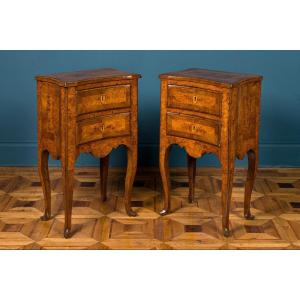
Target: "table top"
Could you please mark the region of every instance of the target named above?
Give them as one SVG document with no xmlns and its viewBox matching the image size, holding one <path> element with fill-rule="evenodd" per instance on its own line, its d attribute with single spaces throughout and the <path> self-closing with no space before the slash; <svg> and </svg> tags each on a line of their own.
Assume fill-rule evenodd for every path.
<svg viewBox="0 0 300 300">
<path fill-rule="evenodd" d="M 246 74 L 236 73 L 224 71 L 219 71 L 203 69 L 194 68 L 190 68 L 190 69 L 160 74 L 160 78 L 177 79 L 185 80 L 187 79 L 198 80 L 216 83 L 222 84 L 228 86 L 239 84 L 246 81 L 258 79 L 256 80 L 262 80 L 263 76 L 251 74 Z"/>
<path fill-rule="evenodd" d="M 68 72 L 58 73 L 46 75 L 41 75 L 35 76 L 36 80 L 50 81 L 54 81 L 61 84 L 66 85 L 77 84 L 81 82 L 86 82 L 91 81 L 108 79 L 113 80 L 131 79 L 136 78 L 140 78 L 141 76 L 140 74 L 132 73 L 110 68 L 104 68 L 100 69 L 88 70 Z"/>
</svg>

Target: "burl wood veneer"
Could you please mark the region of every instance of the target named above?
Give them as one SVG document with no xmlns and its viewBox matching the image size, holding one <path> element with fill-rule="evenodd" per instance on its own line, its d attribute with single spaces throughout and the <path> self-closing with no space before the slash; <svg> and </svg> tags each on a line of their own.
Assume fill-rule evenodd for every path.
<svg viewBox="0 0 300 300">
<path fill-rule="evenodd" d="M 109 161 L 109 155 L 112 150 L 120 145 L 125 145 L 127 149 L 127 170 L 125 182 L 125 207 L 129 216 L 137 215 L 131 208 L 130 201 L 133 183 L 137 165 L 137 116 L 138 94 L 138 79 L 142 76 L 113 69 L 98 69 L 96 70 L 61 73 L 36 77 L 37 83 L 38 113 L 38 156 L 39 172 L 43 189 L 45 202 L 45 210 L 42 220 L 48 220 L 51 216 L 51 197 L 48 164 L 49 152 L 53 159 L 60 159 L 62 164 L 64 201 L 65 205 L 65 224 L 64 235 L 67 239 L 71 234 L 71 224 L 74 168 L 76 159 L 80 153 L 87 152 L 100 158 L 101 194 L 101 200 L 106 201 L 106 189 Z"/>
<path fill-rule="evenodd" d="M 162 216 L 169 212 L 171 207 L 170 194 L 170 184 L 168 162 L 169 149 L 172 144 L 176 144 L 184 148 L 187 154 L 189 181 L 189 199 L 191 203 L 194 199 L 195 178 L 196 170 L 196 158 L 200 157 L 206 153 L 213 153 L 217 155 L 220 161 L 222 169 L 222 222 L 224 235 L 229 236 L 229 214 L 235 162 L 235 158 L 242 159 L 247 153 L 248 157 L 248 172 L 245 190 L 244 205 L 244 215 L 246 219 L 253 219 L 250 210 L 250 201 L 258 160 L 258 142 L 261 87 L 262 76 L 196 69 L 188 69 L 181 71 L 161 74 L 161 108 L 160 131 L 160 170 L 162 178 L 164 193 L 164 208 L 161 212 Z"/>
</svg>

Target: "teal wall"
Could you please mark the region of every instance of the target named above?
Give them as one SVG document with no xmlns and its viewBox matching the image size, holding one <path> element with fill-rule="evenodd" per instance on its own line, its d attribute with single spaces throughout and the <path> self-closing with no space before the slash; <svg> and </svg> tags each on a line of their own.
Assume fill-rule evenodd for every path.
<svg viewBox="0 0 300 300">
<path fill-rule="evenodd" d="M 158 166 L 159 120 L 159 73 L 186 68 L 194 67 L 241 72 L 256 73 L 264 76 L 261 107 L 260 152 L 260 166 L 300 166 L 300 51 L 0 51 L 0 166 L 29 165 L 36 165 L 37 132 L 36 87 L 34 76 L 38 74 L 106 67 L 118 68 L 126 71 L 142 73 L 143 77 L 139 83 L 139 164 L 145 166 Z M 175 146 L 171 152 L 170 162 L 172 166 L 182 166 L 186 165 L 184 151 Z M 123 166 L 126 162 L 124 150 L 118 149 L 112 153 L 111 166 Z M 218 165 L 218 160 L 212 155 L 208 155 L 198 160 L 198 165 Z M 78 161 L 78 165 L 92 165 L 97 164 L 97 160 L 88 155 L 81 155 Z M 237 164 L 245 166 L 245 160 Z"/>
</svg>

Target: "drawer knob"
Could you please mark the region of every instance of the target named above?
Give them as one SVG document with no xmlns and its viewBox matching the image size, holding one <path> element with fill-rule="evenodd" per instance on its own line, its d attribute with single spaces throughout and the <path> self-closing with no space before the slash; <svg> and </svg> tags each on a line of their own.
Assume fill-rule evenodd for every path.
<svg viewBox="0 0 300 300">
<path fill-rule="evenodd" d="M 198 101 L 198 97 L 197 96 L 193 96 L 193 102 L 195 105 Z"/>
<path fill-rule="evenodd" d="M 102 133 L 105 129 L 105 125 L 104 124 L 102 125 L 101 126 L 100 128 L 101 130 Z"/>
<path fill-rule="evenodd" d="M 196 125 L 192 125 L 192 132 L 195 132 L 197 128 Z"/>
<path fill-rule="evenodd" d="M 100 97 L 99 95 L 97 99 L 103 104 L 105 103 L 105 97 L 106 99 L 105 95 L 100 95 Z"/>
</svg>

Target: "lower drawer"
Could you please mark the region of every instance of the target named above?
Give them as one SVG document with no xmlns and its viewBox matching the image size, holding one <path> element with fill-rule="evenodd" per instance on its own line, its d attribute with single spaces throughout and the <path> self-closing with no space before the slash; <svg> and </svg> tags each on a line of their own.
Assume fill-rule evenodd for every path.
<svg viewBox="0 0 300 300">
<path fill-rule="evenodd" d="M 118 114 L 114 114 L 96 117 L 94 118 L 88 119 L 78 122 L 77 127 L 77 144 L 81 144 L 102 139 L 107 138 L 123 136 L 130 135 L 130 113 L 122 113 Z"/>
<path fill-rule="evenodd" d="M 196 117 L 188 115 L 181 114 L 175 113 L 167 113 L 167 134 L 180 137 L 188 138 L 201 141 L 207 143 L 214 145 L 219 146 L 220 132 L 220 125 L 218 121 Z"/>
</svg>

